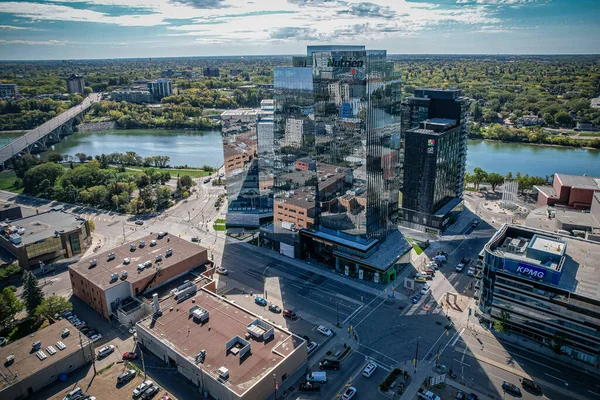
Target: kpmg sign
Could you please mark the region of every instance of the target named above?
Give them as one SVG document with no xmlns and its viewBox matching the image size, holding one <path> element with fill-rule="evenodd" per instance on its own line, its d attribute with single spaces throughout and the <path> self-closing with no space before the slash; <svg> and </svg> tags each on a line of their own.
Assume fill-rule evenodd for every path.
<svg viewBox="0 0 600 400">
<path fill-rule="evenodd" d="M 517 269 L 516 267 L 516 272 L 535 279 L 542 279 L 546 276 L 547 270 L 545 269 L 535 267 L 527 264 L 521 263 L 519 263 Z"/>
</svg>

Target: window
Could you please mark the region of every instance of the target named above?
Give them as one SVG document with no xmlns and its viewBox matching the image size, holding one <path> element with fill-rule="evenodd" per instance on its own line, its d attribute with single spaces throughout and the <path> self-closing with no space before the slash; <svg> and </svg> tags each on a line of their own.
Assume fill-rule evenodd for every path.
<svg viewBox="0 0 600 400">
<path fill-rule="evenodd" d="M 55 375 L 53 374 L 51 375 L 50 376 L 50 381 L 54 381 L 55 379 Z"/>
</svg>

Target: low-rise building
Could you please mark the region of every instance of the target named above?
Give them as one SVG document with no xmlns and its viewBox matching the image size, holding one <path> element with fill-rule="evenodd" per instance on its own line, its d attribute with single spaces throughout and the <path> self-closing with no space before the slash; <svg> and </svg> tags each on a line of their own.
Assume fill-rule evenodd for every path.
<svg viewBox="0 0 600 400">
<path fill-rule="evenodd" d="M 591 207 L 592 199 L 595 193 L 600 191 L 600 178 L 588 176 L 582 176 L 555 173 L 552 186 L 534 186 L 538 193 L 538 198 L 537 202 L 538 206 L 554 206 L 563 208 L 588 209 Z"/>
<path fill-rule="evenodd" d="M 591 99 L 590 103 L 592 108 L 600 109 L 600 97 L 596 97 L 596 98 Z"/>
<path fill-rule="evenodd" d="M 111 100 L 119 102 L 124 101 L 134 103 L 150 103 L 154 101 L 154 97 L 149 91 L 145 90 L 122 90 L 118 91 L 112 91 L 109 96 Z"/>
<path fill-rule="evenodd" d="M 116 315 L 117 310 L 125 299 L 132 298 L 143 294 L 151 289 L 155 289 L 187 273 L 192 269 L 200 266 L 209 263 L 207 249 L 180 238 L 168 235 L 164 236 L 153 234 L 136 241 L 128 242 L 118 247 L 82 260 L 68 267 L 73 294 L 99 313 L 107 320 Z"/>
<path fill-rule="evenodd" d="M 0 83 L 0 98 L 4 99 L 6 98 L 10 98 L 17 99 L 19 96 L 18 86 L 16 84 Z"/>
<path fill-rule="evenodd" d="M 0 245 L 16 257 L 21 267 L 25 269 L 31 269 L 42 262 L 46 263 L 56 261 L 65 258 L 70 258 L 83 252 L 91 243 L 91 238 L 89 224 L 86 220 L 72 214 L 62 211 L 51 210 L 23 218 L 16 219 L 8 223 L 0 223 Z"/>
<path fill-rule="evenodd" d="M 4 400 L 13 400 L 27 398 L 43 388 L 56 382 L 62 374 L 66 375 L 73 372 L 82 366 L 90 362 L 94 356 L 92 343 L 66 320 L 61 320 L 19 340 L 0 348 L 0 373 L 2 377 L 0 381 L 0 398 Z"/>
<path fill-rule="evenodd" d="M 273 324 L 233 302 L 217 295 L 206 288 L 192 285 L 161 301 L 155 298 L 153 313 L 136 324 L 138 343 L 188 379 L 206 396 L 217 399 L 255 400 L 276 398 L 296 379 L 291 377 L 298 371 L 304 371 L 307 365 L 306 341 L 283 328 Z"/>
<path fill-rule="evenodd" d="M 503 325 L 505 330 L 517 332 L 548 346 L 556 340 L 565 340 L 561 350 L 575 359 L 597 366 L 600 349 L 600 267 L 597 261 L 600 257 L 600 243 L 570 236 L 518 225 L 504 225 L 485 246 L 482 256 L 483 269 L 481 290 L 478 305 L 479 316 L 488 321 L 494 320 Z"/>
<path fill-rule="evenodd" d="M 215 67 L 206 67 L 204 68 L 203 69 L 203 75 L 206 77 L 218 77 L 220 76 L 220 72 L 219 68 Z"/>
<path fill-rule="evenodd" d="M 70 77 L 66 79 L 67 91 L 69 93 L 80 93 L 80 94 L 84 93 L 85 86 L 85 82 L 83 76 L 73 74 Z"/>
</svg>

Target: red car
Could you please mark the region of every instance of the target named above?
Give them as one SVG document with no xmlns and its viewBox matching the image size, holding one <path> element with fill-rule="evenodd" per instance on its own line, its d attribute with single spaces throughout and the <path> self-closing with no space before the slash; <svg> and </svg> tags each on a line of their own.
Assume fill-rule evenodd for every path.
<svg viewBox="0 0 600 400">
<path fill-rule="evenodd" d="M 166 394 L 159 399 L 160 400 L 172 400 L 172 398 L 167 394 Z"/>
<path fill-rule="evenodd" d="M 128 360 L 135 359 L 137 358 L 137 354 L 134 352 L 125 352 L 122 358 Z"/>
<path fill-rule="evenodd" d="M 284 317 L 290 318 L 290 319 L 294 320 L 298 318 L 297 314 L 293 311 L 288 309 L 285 309 L 283 312 Z"/>
</svg>

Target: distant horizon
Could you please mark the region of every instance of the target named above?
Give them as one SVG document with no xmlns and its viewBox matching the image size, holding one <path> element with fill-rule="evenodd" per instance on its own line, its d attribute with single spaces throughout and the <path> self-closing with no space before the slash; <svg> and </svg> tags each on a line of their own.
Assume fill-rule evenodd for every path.
<svg viewBox="0 0 600 400">
<path fill-rule="evenodd" d="M 202 58 L 208 59 L 211 58 L 220 58 L 224 59 L 250 57 L 286 57 L 305 56 L 306 54 L 300 53 L 290 54 L 246 54 L 190 56 L 185 55 L 179 56 L 163 56 L 135 57 L 92 58 L 72 58 L 54 59 L 50 58 L 46 59 L 0 59 L 0 63 L 5 62 L 31 62 L 52 61 L 56 62 L 75 61 L 99 61 L 122 60 L 178 59 L 179 58 L 183 59 Z M 433 57 L 437 56 L 452 57 L 459 57 L 463 56 L 474 57 L 526 57 L 530 56 L 535 57 L 560 57 L 595 56 L 600 57 L 600 52 L 596 53 L 514 53 L 417 53 L 389 53 L 388 51 L 387 56 L 410 56 Z M 384 49 L 374 49 L 377 50 L 386 50 Z"/>
<path fill-rule="evenodd" d="M 163 57 L 187 57 L 191 54 L 209 54 L 213 56 L 235 56 L 301 54 L 307 45 L 320 43 L 361 44 L 371 49 L 386 49 L 391 54 L 408 54 L 490 55 L 495 54 L 528 55 L 591 55 L 600 53 L 600 1 L 596 0 L 278 0 L 9 0 L 0 2 L 0 59 L 9 61 L 48 60 L 84 60 Z"/>
</svg>

